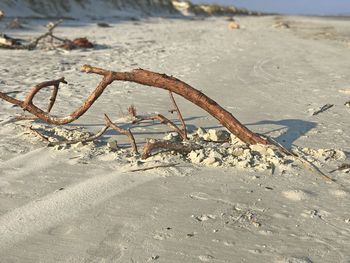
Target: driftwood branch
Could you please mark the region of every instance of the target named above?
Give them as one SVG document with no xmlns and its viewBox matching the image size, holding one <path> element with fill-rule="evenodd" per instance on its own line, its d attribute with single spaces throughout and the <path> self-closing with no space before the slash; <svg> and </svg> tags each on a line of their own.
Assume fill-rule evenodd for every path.
<svg viewBox="0 0 350 263">
<path fill-rule="evenodd" d="M 147 142 L 143 147 L 142 153 L 141 155 L 141 159 L 146 159 L 151 156 L 152 152 L 157 150 L 168 151 L 174 151 L 183 154 L 187 154 L 193 150 L 196 150 L 200 148 L 198 145 L 188 144 L 178 143 L 167 141 L 160 140 L 152 142 Z"/>
<path fill-rule="evenodd" d="M 92 48 L 93 44 L 86 38 L 77 38 L 73 40 L 57 37 L 53 32 L 56 27 L 64 21 L 60 20 L 55 23 L 51 22 L 46 26 L 48 31 L 40 35 L 27 44 L 21 44 L 24 40 L 12 38 L 4 34 L 0 35 L 0 48 L 11 49 L 33 50 L 37 47 L 42 40 L 49 38 L 52 45 L 54 39 L 62 43 L 55 47 L 57 47 L 69 50 L 77 48 Z"/>
<path fill-rule="evenodd" d="M 69 123 L 77 119 L 85 113 L 101 95 L 110 84 L 115 81 L 125 81 L 137 83 L 148 86 L 164 89 L 177 94 L 183 97 L 206 111 L 215 118 L 234 135 L 247 144 L 270 144 L 267 140 L 259 136 L 240 123 L 235 117 L 206 95 L 180 80 L 173 77 L 141 69 L 137 69 L 130 72 L 115 72 L 106 70 L 88 65 L 83 65 L 82 72 L 91 73 L 103 76 L 102 80 L 94 90 L 83 103 L 80 107 L 67 116 L 63 117 L 57 117 L 49 113 L 44 111 L 32 103 L 33 96 L 37 93 L 36 90 L 41 89 L 39 84 L 29 93 L 24 101 L 18 100 L 0 91 L 0 98 L 13 104 L 17 105 L 36 116 L 42 120 L 50 124 L 61 125 Z M 63 82 L 64 78 L 56 81 Z"/>
</svg>

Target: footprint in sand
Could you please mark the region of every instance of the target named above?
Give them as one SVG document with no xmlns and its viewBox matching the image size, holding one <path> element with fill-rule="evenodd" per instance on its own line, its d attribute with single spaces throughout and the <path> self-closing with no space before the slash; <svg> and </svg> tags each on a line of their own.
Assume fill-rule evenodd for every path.
<svg viewBox="0 0 350 263">
<path fill-rule="evenodd" d="M 286 190 L 288 191 L 283 191 L 282 194 L 284 197 L 292 201 L 300 201 L 305 200 L 309 198 L 309 194 L 301 190 Z"/>
</svg>

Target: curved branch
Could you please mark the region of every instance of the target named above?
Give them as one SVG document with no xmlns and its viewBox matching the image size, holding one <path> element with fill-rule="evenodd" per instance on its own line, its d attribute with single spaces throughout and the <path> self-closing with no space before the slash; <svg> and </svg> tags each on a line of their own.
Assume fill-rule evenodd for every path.
<svg viewBox="0 0 350 263">
<path fill-rule="evenodd" d="M 270 144 L 267 140 L 259 136 L 240 123 L 234 116 L 219 105 L 213 100 L 198 90 L 185 83 L 180 80 L 173 77 L 141 69 L 137 69 L 130 72 L 115 72 L 93 67 L 88 65 L 84 65 L 81 70 L 84 72 L 97 74 L 103 76 L 103 78 L 96 88 L 79 108 L 66 117 L 59 117 L 53 116 L 32 104 L 27 105 L 23 102 L 12 98 L 3 93 L 0 92 L 0 97 L 9 102 L 18 105 L 44 121 L 53 124 L 60 125 L 69 123 L 77 119 L 86 112 L 99 97 L 107 87 L 110 84 L 114 81 L 124 81 L 133 82 L 148 86 L 151 86 L 167 90 L 177 94 L 181 96 L 200 107 L 206 111 L 215 118 L 232 133 L 244 142 L 248 144 Z"/>
</svg>

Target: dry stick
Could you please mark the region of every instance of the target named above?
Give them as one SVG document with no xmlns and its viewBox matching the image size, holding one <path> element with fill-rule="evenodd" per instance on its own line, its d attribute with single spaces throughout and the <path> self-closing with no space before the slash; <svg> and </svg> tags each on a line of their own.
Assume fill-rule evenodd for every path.
<svg viewBox="0 0 350 263">
<path fill-rule="evenodd" d="M 182 125 L 182 132 L 183 132 L 182 136 L 184 140 L 187 140 L 187 132 L 186 125 L 180 110 L 179 109 L 179 108 L 171 91 L 169 91 L 170 98 L 172 102 L 175 109 L 171 110 L 171 112 L 176 111 L 179 119 L 181 121 Z"/>
<path fill-rule="evenodd" d="M 136 154 L 138 153 L 137 145 L 136 144 L 135 139 L 130 129 L 127 129 L 127 130 L 117 126 L 118 125 L 114 124 L 106 114 L 104 114 L 105 118 L 107 124 L 106 125 L 111 128 L 122 134 L 126 135 L 128 137 L 132 147 L 133 152 Z"/>
<path fill-rule="evenodd" d="M 154 142 L 147 142 L 143 147 L 142 153 L 141 155 L 141 159 L 146 159 L 150 156 L 152 151 L 160 149 L 168 151 L 173 151 L 186 154 L 192 151 L 193 150 L 201 148 L 190 144 L 186 145 L 181 143 L 176 143 L 168 141 L 156 141 Z"/>
<path fill-rule="evenodd" d="M 179 163 L 170 163 L 172 164 L 167 164 L 154 166 L 142 168 L 130 170 L 126 172 L 134 172 L 141 171 L 145 171 L 153 169 L 162 168 L 173 167 L 177 165 L 179 165 Z"/>
<path fill-rule="evenodd" d="M 174 130 L 185 140 L 184 134 L 183 133 L 178 126 L 164 116 L 160 114 L 155 114 L 157 115 L 145 116 L 139 116 L 135 117 L 138 118 L 131 123 L 139 123 L 145 120 L 157 120 L 162 124 L 168 125 L 168 126 Z"/>
<path fill-rule="evenodd" d="M 52 94 L 49 100 L 49 103 L 47 111 L 48 113 L 51 112 L 52 109 L 56 100 L 56 99 L 58 92 L 59 87 L 59 83 L 57 84 L 55 84 L 54 87 Z"/>
<path fill-rule="evenodd" d="M 50 143 L 49 138 L 45 136 L 38 131 L 33 128 L 32 127 L 33 126 L 31 126 L 27 128 L 38 136 L 45 141 Z"/>
<path fill-rule="evenodd" d="M 177 94 L 181 96 L 200 107 L 217 119 L 221 124 L 242 141 L 248 144 L 270 144 L 266 139 L 262 138 L 251 131 L 237 120 L 234 116 L 219 105 L 213 100 L 198 90 L 195 89 L 189 85 L 173 77 L 141 69 L 137 69 L 130 72 L 117 72 L 109 71 L 99 68 L 93 67 L 85 64 L 82 68 L 82 72 L 98 74 L 103 76 L 103 78 L 96 88 L 88 97 L 81 106 L 69 115 L 64 117 L 57 117 L 49 114 L 31 103 L 29 104 L 11 97 L 1 92 L 0 93 L 0 98 L 19 106 L 46 122 L 51 124 L 60 125 L 69 123 L 77 119 L 85 113 L 99 97 L 108 86 L 114 81 L 127 81 L 155 87 L 167 90 Z"/>
<path fill-rule="evenodd" d="M 328 176 L 319 169 L 319 168 L 302 156 L 301 156 L 294 152 L 289 150 L 275 140 L 269 137 L 266 137 L 266 139 L 282 153 L 283 153 L 286 155 L 293 156 L 303 164 L 305 168 L 307 168 L 312 171 L 314 171 L 321 176 L 325 180 L 334 182 L 336 181 L 332 178 Z"/>
</svg>

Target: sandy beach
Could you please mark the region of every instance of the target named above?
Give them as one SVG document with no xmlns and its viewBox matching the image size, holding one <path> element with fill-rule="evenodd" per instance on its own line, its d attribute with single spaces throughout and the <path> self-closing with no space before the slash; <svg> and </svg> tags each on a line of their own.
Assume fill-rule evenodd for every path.
<svg viewBox="0 0 350 263">
<path fill-rule="evenodd" d="M 350 101 L 350 19 L 288 16 L 236 17 L 241 29 L 231 30 L 225 18 L 189 19 L 153 17 L 138 20 L 107 20 L 111 27 L 105 28 L 97 27 L 96 21 L 67 20 L 54 31 L 67 38 L 86 37 L 98 46 L 91 50 L 0 50 L 0 89 L 20 99 L 24 98 L 29 88 L 40 82 L 64 76 L 69 84 L 62 86 L 53 113 L 62 117 L 77 108 L 100 81 L 100 77 L 79 72 L 83 63 L 119 72 L 140 68 L 175 76 L 211 97 L 253 131 L 271 137 L 289 149 L 293 147 L 337 150 L 336 155 L 316 161 L 318 167 L 337 181 L 328 183 L 314 171 L 298 165 L 282 172 L 269 169 L 263 171 L 229 166 L 220 160 L 218 166 L 191 163 L 186 156 L 157 155 L 144 163 L 128 153 L 128 140 L 123 136 L 109 130 L 96 145 L 64 147 L 46 147 L 44 142 L 27 130 L 28 122 L 7 122 L 22 110 L 0 100 L 0 262 L 262 262 L 289 263 L 350 262 L 350 169 L 328 173 L 342 164 L 350 162 L 350 108 L 343 104 Z M 133 104 L 139 113 L 162 113 L 175 120 L 177 116 L 167 113 L 171 106 L 167 91 L 125 82 L 114 82 L 85 115 L 68 125 L 67 129 L 83 128 L 85 132 L 96 132 L 104 126 L 104 112 L 122 126 L 129 127 L 125 120 L 128 106 Z M 223 129 L 216 120 L 196 106 L 177 96 L 177 101 L 190 132 L 194 132 L 200 127 L 207 129 Z M 139 146 L 148 138 L 163 138 L 170 129 L 153 121 L 133 128 Z M 45 32 L 46 20 L 28 19 L 23 30 L 2 29 L 5 34 L 26 38 Z M 179 163 L 172 167 L 133 172 L 132 169 L 164 163 Z M 116 139 L 123 152 L 106 149 L 107 141 Z M 49 90 L 44 90 L 37 99 L 38 105 L 50 95 Z M 326 111 L 312 115 L 325 104 L 334 105 Z M 44 123 L 35 120 L 33 127 L 49 129 Z"/>
</svg>

